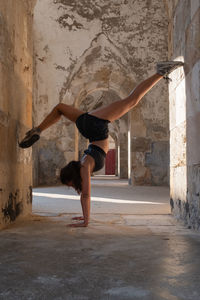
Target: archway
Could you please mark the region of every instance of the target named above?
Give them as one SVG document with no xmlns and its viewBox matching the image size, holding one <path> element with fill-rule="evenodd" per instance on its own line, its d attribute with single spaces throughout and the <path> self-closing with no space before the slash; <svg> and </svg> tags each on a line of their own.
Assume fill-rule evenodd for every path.
<svg viewBox="0 0 200 300">
<path fill-rule="evenodd" d="M 114 162 L 116 162 L 116 166 L 112 172 L 114 176 L 114 174 L 121 178 L 128 179 L 128 153 L 131 154 L 131 149 L 128 150 L 128 119 L 127 115 L 114 122 L 109 124 L 110 139 L 114 141 L 115 147 L 115 155 L 114 153 L 115 158 L 110 158 Z M 83 97 L 81 96 L 77 100 L 77 106 L 81 108 L 84 111 L 91 111 L 99 107 L 108 105 L 109 104 L 120 99 L 120 98 L 116 91 L 109 89 L 108 90 L 99 88 L 92 91 Z M 88 145 L 88 141 L 86 140 L 79 134 L 77 129 L 75 127 L 76 135 L 76 153 L 78 153 L 78 158 L 81 157 L 85 149 Z M 104 167 L 100 172 L 97 172 L 97 174 L 106 175 L 106 171 Z"/>
</svg>

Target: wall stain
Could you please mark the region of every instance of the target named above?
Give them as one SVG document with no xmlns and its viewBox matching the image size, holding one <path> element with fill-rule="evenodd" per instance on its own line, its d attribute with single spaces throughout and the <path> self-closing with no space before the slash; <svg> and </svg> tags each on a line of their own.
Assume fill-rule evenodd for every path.
<svg viewBox="0 0 200 300">
<path fill-rule="evenodd" d="M 104 5 L 101 1 L 101 4 L 99 5 L 100 4 L 96 1 L 92 0 L 85 0 L 81 1 L 75 0 L 54 0 L 54 4 L 60 4 L 69 9 L 73 12 L 75 12 L 80 16 L 90 21 L 96 18 L 100 18 L 111 9 L 111 5 L 105 1 Z M 112 11 L 117 9 L 115 7 L 113 4 Z"/>
<path fill-rule="evenodd" d="M 47 44 L 43 49 L 46 53 L 47 54 L 49 50 L 49 46 Z"/>
<path fill-rule="evenodd" d="M 83 27 L 84 26 L 80 23 L 78 23 L 75 19 L 74 21 L 74 17 L 67 14 L 65 14 L 63 15 L 56 20 L 61 26 L 61 27 L 65 28 L 68 27 L 69 31 L 73 30 L 76 31 L 78 29 L 82 29 Z"/>
<path fill-rule="evenodd" d="M 25 72 L 29 70 L 30 68 L 30 66 L 26 65 L 25 64 L 23 71 Z"/>
<path fill-rule="evenodd" d="M 48 102 L 48 95 L 44 94 L 46 95 L 40 95 L 39 98 L 38 104 L 41 104 L 39 105 L 43 104 L 47 104 Z"/>
<path fill-rule="evenodd" d="M 29 191 L 27 193 L 27 204 L 32 204 L 32 186 L 29 186 Z"/>
<path fill-rule="evenodd" d="M 101 56 L 101 48 L 102 48 L 100 44 L 99 46 L 97 46 L 92 49 L 90 54 L 88 54 L 85 58 L 85 64 L 88 66 L 90 66 L 91 63 L 97 61 L 95 60 Z"/>
<path fill-rule="evenodd" d="M 67 68 L 63 67 L 65 66 L 57 65 L 55 62 L 54 66 L 55 65 L 57 70 L 67 71 Z"/>
<path fill-rule="evenodd" d="M 188 201 L 185 203 L 185 209 L 186 213 L 189 213 L 189 216 L 191 214 L 188 212 L 190 212 L 190 209 Z"/>
<path fill-rule="evenodd" d="M 180 213 L 182 209 L 181 204 L 182 206 L 182 204 L 180 199 L 179 198 L 176 202 L 177 208 L 178 206 Z"/>
<path fill-rule="evenodd" d="M 17 201 L 17 200 L 19 196 L 19 190 L 15 190 L 17 191 L 14 193 L 10 193 L 9 196 L 8 202 L 6 204 L 4 208 L 2 208 L 2 212 L 4 216 L 4 219 L 10 221 L 10 222 L 15 221 L 15 220 L 19 215 L 22 211 L 23 207 L 23 205 L 22 201 L 18 202 Z"/>
<path fill-rule="evenodd" d="M 42 58 L 38 57 L 38 60 L 42 61 L 40 62 L 45 62 L 46 61 L 46 57 L 40 57 Z M 36 56 L 37 56 L 37 55 L 36 54 Z"/>
<path fill-rule="evenodd" d="M 172 198 L 170 198 L 170 199 L 171 213 L 173 211 L 174 207 L 174 202 Z"/>
</svg>

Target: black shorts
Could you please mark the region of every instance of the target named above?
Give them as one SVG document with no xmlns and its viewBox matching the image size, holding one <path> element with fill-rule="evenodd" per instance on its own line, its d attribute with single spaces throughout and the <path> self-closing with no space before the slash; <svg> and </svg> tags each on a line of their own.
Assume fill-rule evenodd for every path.
<svg viewBox="0 0 200 300">
<path fill-rule="evenodd" d="M 110 123 L 110 121 L 99 118 L 95 116 L 91 115 L 87 113 L 84 113 L 78 117 L 76 121 L 76 125 L 80 133 L 91 142 L 103 140 L 107 138 L 108 138 L 108 134 L 109 132 L 108 127 L 108 123 Z"/>
</svg>

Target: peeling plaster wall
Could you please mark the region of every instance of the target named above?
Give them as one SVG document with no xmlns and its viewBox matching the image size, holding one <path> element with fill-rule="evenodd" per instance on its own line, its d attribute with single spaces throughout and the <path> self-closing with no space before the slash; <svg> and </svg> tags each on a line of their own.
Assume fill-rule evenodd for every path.
<svg viewBox="0 0 200 300">
<path fill-rule="evenodd" d="M 32 127 L 32 74 L 33 70 L 32 65 L 33 46 L 32 33 L 32 12 L 34 1 L 22 0 L 8 0 L 4 1 L 0 1 L 0 97 L 0 227 L 15 220 L 18 216 L 30 213 L 32 208 L 32 154 L 31 150 L 23 150 L 18 147 L 18 142 L 23 136 L 26 131 Z"/>
<path fill-rule="evenodd" d="M 93 108 L 84 104 L 88 95 L 92 95 L 95 107 L 98 101 L 98 91 L 107 91 L 111 99 L 102 99 L 102 104 L 114 102 L 111 90 L 120 98 L 126 97 L 136 85 L 142 80 L 153 74 L 155 67 L 155 62 L 159 60 L 165 60 L 167 56 L 167 16 L 163 1 L 157 0 L 152 1 L 146 0 L 131 1 L 127 0 L 98 1 L 58 0 L 38 0 L 34 13 L 35 67 L 34 123 L 37 125 L 58 102 L 63 102 L 78 107 L 82 106 L 87 110 Z M 168 160 L 162 160 L 162 152 L 168 153 L 168 113 L 167 86 L 163 81 L 148 94 L 143 101 L 132 113 L 131 129 L 132 135 L 132 184 L 168 184 Z M 34 153 L 35 167 L 35 184 L 50 184 L 57 182 L 56 175 L 57 170 L 70 160 L 78 157 L 79 145 L 76 129 L 64 119 L 44 133 L 40 142 L 35 147 Z M 121 149 L 121 170 L 127 174 L 127 147 L 120 132 L 118 138 L 126 149 Z M 140 149 L 136 147 L 140 141 L 145 141 L 145 145 L 149 143 L 148 147 Z M 58 156 L 58 162 L 53 160 Z M 51 142 L 51 149 L 48 147 Z M 127 135 L 123 138 L 127 139 Z"/>
<path fill-rule="evenodd" d="M 182 0 L 178 1 L 166 1 L 166 6 L 168 11 L 169 21 L 169 59 L 180 60 L 185 62 L 184 70 L 183 68 L 176 70 L 171 77 L 173 80 L 169 87 L 170 105 L 170 130 L 171 134 L 170 143 L 171 147 L 170 154 L 170 166 L 171 205 L 173 213 L 176 217 L 182 219 L 188 226 L 196 229 L 200 229 L 200 140 L 199 136 L 200 120 L 200 37 L 199 33 L 200 23 L 200 4 L 199 0 Z"/>
</svg>

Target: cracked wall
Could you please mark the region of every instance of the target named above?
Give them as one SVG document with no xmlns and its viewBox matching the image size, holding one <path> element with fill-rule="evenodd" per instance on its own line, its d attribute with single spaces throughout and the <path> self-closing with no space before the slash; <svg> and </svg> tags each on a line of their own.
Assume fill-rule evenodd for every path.
<svg viewBox="0 0 200 300">
<path fill-rule="evenodd" d="M 30 213 L 32 208 L 32 161 L 32 154 L 31 150 L 23 150 L 18 147 L 18 142 L 23 136 L 25 132 L 31 128 L 32 124 L 32 58 L 33 54 L 32 25 L 32 12 L 34 1 L 14 0 L 0 1 L 0 99 L 0 227 L 14 221 L 18 217 Z"/>
<path fill-rule="evenodd" d="M 171 75 L 172 81 L 169 86 L 170 114 L 170 181 L 171 207 L 174 214 L 177 218 L 183 220 L 187 226 L 196 229 L 200 229 L 200 141 L 199 137 L 200 119 L 200 37 L 199 33 L 200 23 L 200 2 L 196 0 L 187 1 L 185 0 L 175 1 L 165 1 L 166 7 L 168 11 L 169 23 L 169 58 L 175 60 L 181 60 L 185 62 L 184 69 L 180 68 Z"/>
<path fill-rule="evenodd" d="M 100 1 L 56 0 L 52 1 L 38 0 L 34 13 L 35 69 L 34 116 L 34 124 L 37 125 L 58 102 L 72 104 L 77 107 L 83 107 L 87 110 L 95 107 L 99 101 L 97 91 L 104 92 L 104 98 L 98 105 L 114 102 L 113 92 L 119 98 L 125 98 L 137 84 L 155 71 L 155 61 L 165 60 L 167 55 L 167 17 L 163 1 L 132 1 L 126 0 Z M 168 112 L 167 87 L 164 82 L 160 82 L 145 98 L 131 113 L 132 177 L 133 184 L 153 184 L 162 185 L 168 183 L 168 160 L 162 161 L 162 151 L 168 153 Z M 81 148 L 76 129 L 67 121 L 63 119 L 59 123 L 48 129 L 42 135 L 41 141 L 34 147 L 34 180 L 36 184 L 57 183 L 56 174 L 63 158 L 62 166 L 72 159 L 77 158 Z M 128 150 L 126 145 L 127 135 L 123 136 L 119 129 L 117 138 L 121 147 L 121 176 L 127 177 Z M 149 147 L 139 149 L 133 144 L 140 142 L 142 137 L 145 144 L 149 141 Z M 93 99 L 94 106 L 85 105 L 90 94 Z M 56 156 L 60 157 L 57 169 L 53 160 Z M 45 150 L 50 164 L 45 163 Z M 52 149 L 47 150 L 49 141 Z"/>
</svg>

